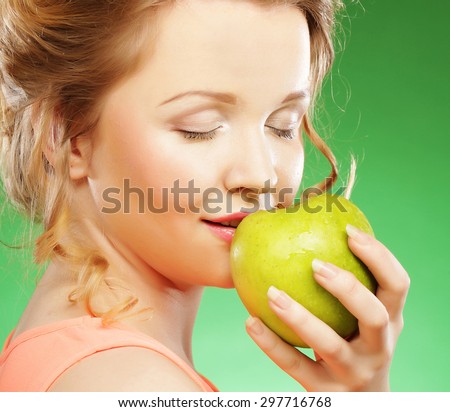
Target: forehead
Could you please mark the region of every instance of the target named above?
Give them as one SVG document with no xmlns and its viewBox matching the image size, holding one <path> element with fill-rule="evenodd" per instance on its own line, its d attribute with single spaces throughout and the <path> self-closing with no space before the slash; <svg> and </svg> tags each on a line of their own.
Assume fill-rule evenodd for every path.
<svg viewBox="0 0 450 412">
<path fill-rule="evenodd" d="M 262 6 L 250 1 L 216 0 L 189 0 L 175 3 L 175 5 L 162 11 L 158 18 L 157 33 L 151 55 L 148 59 L 148 72 L 152 72 L 153 78 L 163 79 L 164 86 L 174 92 L 192 89 L 206 88 L 214 90 L 221 89 L 236 89 L 244 93 L 247 85 L 250 89 L 263 86 L 269 88 L 274 85 L 292 90 L 304 87 L 308 83 L 310 61 L 309 36 L 307 22 L 302 12 L 294 6 Z"/>
</svg>

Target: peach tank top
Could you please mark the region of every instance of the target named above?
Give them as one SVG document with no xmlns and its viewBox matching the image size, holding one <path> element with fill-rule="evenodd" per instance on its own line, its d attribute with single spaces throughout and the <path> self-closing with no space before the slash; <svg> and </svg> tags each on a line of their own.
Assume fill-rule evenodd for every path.
<svg viewBox="0 0 450 412">
<path fill-rule="evenodd" d="M 14 330 L 9 336 L 0 355 L 0 392 L 46 392 L 58 377 L 77 362 L 98 352 L 114 348 L 129 347 L 139 347 L 158 352 L 172 361 L 206 392 L 214 392 L 219 391 L 213 384 L 193 370 L 187 363 L 169 349 L 154 339 L 140 332 L 134 331 L 119 323 L 106 327 L 102 326 L 101 319 L 88 316 L 84 316 L 37 327 L 24 332 L 11 341 Z"/>
</svg>

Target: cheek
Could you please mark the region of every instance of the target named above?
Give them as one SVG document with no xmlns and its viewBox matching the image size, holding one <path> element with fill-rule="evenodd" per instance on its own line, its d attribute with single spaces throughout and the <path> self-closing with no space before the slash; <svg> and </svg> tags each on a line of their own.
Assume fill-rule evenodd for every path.
<svg viewBox="0 0 450 412">
<path fill-rule="evenodd" d="M 188 159 L 182 156 L 182 151 L 175 149 L 173 136 L 161 136 L 161 133 L 154 132 L 145 122 L 130 115 L 130 118 L 121 118 L 117 123 L 106 123 L 100 126 L 98 133 L 95 137 L 96 141 L 93 155 L 90 179 L 91 189 L 100 207 L 102 204 L 104 191 L 113 188 L 117 199 L 137 207 L 137 203 L 145 196 L 145 204 L 149 202 L 152 207 L 159 209 L 164 208 L 167 195 L 176 183 L 177 179 L 184 181 L 187 177 L 185 171 L 190 169 L 186 163 Z"/>
</svg>

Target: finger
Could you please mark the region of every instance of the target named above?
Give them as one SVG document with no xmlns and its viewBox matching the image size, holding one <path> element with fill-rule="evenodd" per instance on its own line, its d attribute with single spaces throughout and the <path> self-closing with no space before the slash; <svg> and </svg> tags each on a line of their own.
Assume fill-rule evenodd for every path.
<svg viewBox="0 0 450 412">
<path fill-rule="evenodd" d="M 385 347 L 387 343 L 389 319 L 389 315 L 386 308 L 374 294 L 369 290 L 350 272 L 342 269 L 330 263 L 314 259 L 312 264 L 316 281 L 333 295 L 346 307 L 348 311 L 358 319 L 359 333 L 361 338 L 372 351 L 378 351 Z"/>
<path fill-rule="evenodd" d="M 272 286 L 269 290 L 268 294 L 269 300 L 269 305 L 279 318 L 288 326 L 308 345 L 318 354 L 335 373 L 340 373 L 344 370 L 348 370 L 351 366 L 351 350 L 348 342 L 342 338 L 329 326 L 287 295 L 285 292 L 279 290 Z"/>
<path fill-rule="evenodd" d="M 401 316 L 410 284 L 410 280 L 407 272 L 391 252 L 380 242 L 371 236 L 350 225 L 347 225 L 347 232 L 349 236 L 348 244 L 353 253 L 361 259 L 367 266 L 376 279 L 379 285 L 377 295 L 380 301 L 384 304 L 388 311 L 391 319 L 395 319 Z"/>
<path fill-rule="evenodd" d="M 323 383 L 326 378 L 323 368 L 307 356 L 283 340 L 271 330 L 260 320 L 254 317 L 249 317 L 246 322 L 246 329 L 250 336 L 266 355 L 283 370 L 302 385 L 307 390 L 313 390 L 318 384 Z"/>
</svg>

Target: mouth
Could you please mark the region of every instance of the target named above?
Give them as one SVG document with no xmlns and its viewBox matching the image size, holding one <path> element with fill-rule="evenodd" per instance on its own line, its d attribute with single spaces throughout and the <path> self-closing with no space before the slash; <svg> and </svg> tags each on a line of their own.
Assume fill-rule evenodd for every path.
<svg viewBox="0 0 450 412">
<path fill-rule="evenodd" d="M 233 237 L 235 233 L 236 229 L 245 217 L 249 215 L 249 213 L 236 213 L 231 215 L 226 216 L 213 220 L 203 220 L 212 232 L 215 235 L 225 241 L 229 244 L 231 244 Z"/>
<path fill-rule="evenodd" d="M 236 220 L 222 222 L 218 222 L 206 220 L 204 220 L 206 223 L 217 226 L 221 226 L 223 227 L 236 229 L 241 222 L 243 220 L 239 220 L 235 219 Z"/>
</svg>

